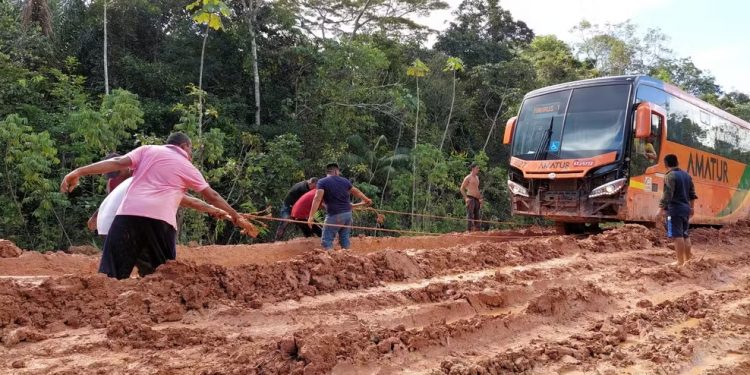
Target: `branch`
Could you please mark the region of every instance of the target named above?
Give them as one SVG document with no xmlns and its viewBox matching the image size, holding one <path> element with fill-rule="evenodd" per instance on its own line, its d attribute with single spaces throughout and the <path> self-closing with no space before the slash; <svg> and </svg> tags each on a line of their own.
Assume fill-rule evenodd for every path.
<svg viewBox="0 0 750 375">
<path fill-rule="evenodd" d="M 361 26 L 359 22 L 363 14 L 364 14 L 368 7 L 371 2 L 371 0 L 367 0 L 362 9 L 356 17 L 354 27 L 352 33 L 352 38 L 354 37 Z"/>
</svg>

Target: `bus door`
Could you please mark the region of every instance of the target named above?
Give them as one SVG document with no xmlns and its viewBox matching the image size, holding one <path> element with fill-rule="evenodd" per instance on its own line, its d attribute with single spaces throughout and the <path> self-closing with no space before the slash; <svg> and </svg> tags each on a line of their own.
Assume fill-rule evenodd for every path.
<svg viewBox="0 0 750 375">
<path fill-rule="evenodd" d="M 658 210 L 658 203 L 661 196 L 661 192 L 664 176 L 663 169 L 659 167 L 659 161 L 663 158 L 662 151 L 665 135 L 664 117 L 653 113 L 651 117 L 651 132 L 646 138 L 634 138 L 631 149 L 630 172 L 630 185 L 628 193 L 628 220 L 639 221 L 653 221 Z"/>
</svg>

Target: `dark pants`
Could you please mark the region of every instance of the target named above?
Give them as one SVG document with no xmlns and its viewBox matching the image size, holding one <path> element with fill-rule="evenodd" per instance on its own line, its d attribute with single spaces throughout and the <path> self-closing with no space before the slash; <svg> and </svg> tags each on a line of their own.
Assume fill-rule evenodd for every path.
<svg viewBox="0 0 750 375">
<path fill-rule="evenodd" d="M 314 223 L 311 229 L 308 225 L 309 224 L 295 223 L 298 228 L 303 232 L 304 237 L 313 237 L 311 236 L 322 237 L 322 230 L 320 226 Z M 300 218 L 292 218 L 295 220 L 306 221 L 307 218 L 302 219 Z"/>
<path fill-rule="evenodd" d="M 275 235 L 275 241 L 279 241 L 283 238 L 286 229 L 290 222 L 282 221 L 278 225 Z M 287 203 L 282 203 L 279 215 L 280 219 L 289 219 L 290 217 L 292 207 L 285 204 Z M 304 219 L 307 220 L 307 218 Z"/>
<path fill-rule="evenodd" d="M 153 273 L 158 266 L 174 259 L 176 255 L 176 231 L 170 224 L 161 220 L 137 216 L 117 215 L 110 228 L 104 246 L 99 271 L 117 279 L 124 279 L 129 278 L 134 266 L 138 267 L 139 275 L 143 276 Z"/>
<path fill-rule="evenodd" d="M 467 205 L 467 231 L 480 231 L 480 203 L 478 199 L 473 197 L 468 197 L 469 201 Z"/>
</svg>

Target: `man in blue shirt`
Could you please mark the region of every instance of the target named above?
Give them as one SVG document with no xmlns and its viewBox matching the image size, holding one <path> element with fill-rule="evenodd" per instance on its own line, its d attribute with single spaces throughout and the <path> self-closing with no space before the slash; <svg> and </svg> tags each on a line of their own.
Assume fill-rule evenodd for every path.
<svg viewBox="0 0 750 375">
<path fill-rule="evenodd" d="M 684 263 L 692 258 L 691 249 L 691 244 L 688 233 L 689 219 L 694 215 L 694 202 L 697 198 L 693 182 L 689 174 L 678 168 L 678 158 L 674 154 L 665 155 L 664 162 L 669 169 L 664 178 L 663 196 L 659 204 L 661 208 L 657 216 L 657 220 L 661 221 L 666 217 L 665 223 L 668 237 L 673 239 L 677 253 L 677 265 L 681 267 Z"/>
<path fill-rule="evenodd" d="M 366 196 L 347 179 L 340 176 L 339 164 L 331 163 L 326 166 L 327 176 L 319 180 L 317 184 L 317 189 L 308 218 L 308 225 L 312 228 L 314 215 L 319 207 L 322 200 L 325 204 L 326 208 L 326 215 L 322 235 L 322 246 L 327 250 L 332 250 L 335 237 L 338 233 L 340 246 L 344 249 L 350 249 L 350 237 L 352 221 L 352 205 L 350 201 L 351 194 L 362 200 L 365 204 L 369 205 L 373 202 Z"/>
</svg>

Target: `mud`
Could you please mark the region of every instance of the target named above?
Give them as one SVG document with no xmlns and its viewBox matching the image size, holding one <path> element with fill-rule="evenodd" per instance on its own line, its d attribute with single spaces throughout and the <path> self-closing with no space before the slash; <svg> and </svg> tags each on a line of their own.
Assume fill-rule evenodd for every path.
<svg viewBox="0 0 750 375">
<path fill-rule="evenodd" d="M 13 258 L 17 257 L 21 255 L 23 251 L 10 241 L 2 239 L 0 239 L 0 258 Z"/>
<path fill-rule="evenodd" d="M 675 258 L 659 231 L 629 224 L 588 238 L 551 235 L 536 228 L 519 240 L 520 232 L 497 232 L 481 237 L 459 235 L 407 238 L 356 238 L 354 251 L 323 252 L 315 242 L 303 239 L 268 245 L 191 247 L 178 249 L 178 261 L 169 262 L 147 277 L 118 281 L 96 274 L 97 255 L 21 252 L 16 257 L 0 259 L 0 372 L 13 374 L 84 373 L 141 374 L 392 374 L 403 373 L 428 374 L 739 374 L 750 372 L 750 225 L 742 224 L 720 229 L 701 228 L 693 231 L 695 259 L 682 268 L 668 264 Z"/>
</svg>

